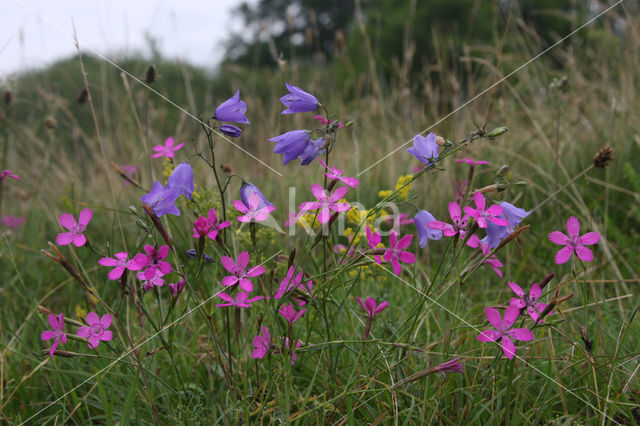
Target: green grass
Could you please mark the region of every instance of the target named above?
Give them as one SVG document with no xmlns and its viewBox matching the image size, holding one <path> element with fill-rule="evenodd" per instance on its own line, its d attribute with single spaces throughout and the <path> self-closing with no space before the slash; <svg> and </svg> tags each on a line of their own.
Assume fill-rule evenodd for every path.
<svg viewBox="0 0 640 426">
<path fill-rule="evenodd" d="M 467 156 L 492 162 L 476 169 L 474 189 L 494 184 L 497 169 L 508 164 L 510 186 L 490 199 L 508 201 L 532 211 L 524 223 L 532 226 L 496 253 L 505 266 L 502 280 L 484 265 L 460 280 L 460 273 L 473 264 L 471 248 L 457 256 L 447 240 L 431 241 L 424 250 L 412 243 L 419 262 L 404 268 L 400 277 L 372 266 L 341 269 L 336 254 L 299 232 L 291 238 L 259 226 L 257 247 L 267 269 L 259 285 L 274 290 L 287 269 L 286 258 L 295 247 L 296 261 L 315 281 L 317 297 L 293 330 L 303 342 L 295 366 L 275 352 L 256 362 L 250 358 L 251 342 L 263 323 L 275 338 L 289 333 L 273 301 L 244 310 L 238 333 L 232 312 L 215 306 L 223 271 L 217 258 L 224 253 L 211 241 L 206 250 L 216 260 L 202 268 L 184 252 L 196 246 L 191 234 L 192 213 L 221 205 L 213 173 L 200 158 L 192 158 L 199 197 L 193 204 L 179 203 L 183 216 L 164 219 L 177 249 L 169 258 L 192 282 L 173 307 L 166 285 L 142 296 L 143 326 L 130 296 L 123 299 L 119 317 L 137 348 L 144 375 L 121 328 L 113 322 L 114 340 L 93 350 L 73 339 L 59 348 L 85 356 L 51 357 L 39 334 L 50 326 L 38 305 L 78 321 L 80 311 L 106 312 L 62 267 L 40 253 L 59 231 L 58 214 L 91 207 L 95 215 L 86 232 L 94 248 L 103 252 L 138 252 L 157 237 L 142 230 L 127 206 L 137 206 L 139 217 L 145 219 L 138 201 L 143 192 L 125 184 L 111 169 L 111 163 L 142 165 L 139 180 L 146 189 L 163 174 L 162 161 L 149 159 L 148 148 L 173 135 L 187 146 L 176 155 L 180 162 L 197 152 L 210 159 L 205 133 L 194 120 L 128 77 L 128 91 L 117 69 L 100 59 L 82 56 L 93 104 L 78 104 L 75 99 L 84 82 L 77 57 L 11 82 L 16 102 L 1 107 L 0 147 L 6 146 L 0 166 L 18 172 L 22 180 L 2 182 L 2 214 L 24 215 L 27 222 L 0 235 L 0 408 L 3 423 L 23 423 L 293 423 L 526 424 L 555 423 L 582 424 L 637 423 L 639 419 L 637 286 L 639 281 L 640 120 L 637 16 L 631 14 L 624 34 L 616 34 L 603 25 L 588 28 L 580 44 L 571 39 L 440 123 L 432 130 L 457 143 L 481 126 L 507 126 L 510 131 L 495 140 L 481 139 L 439 163 L 439 170 L 421 174 L 412 185 L 408 201 L 444 220 L 453 194 L 451 180 L 466 178 L 468 168 L 453 159 Z M 280 176 L 221 139 L 216 137 L 216 161 L 256 184 L 278 208 L 274 214 L 281 224 L 286 218 L 290 186 L 297 189 L 295 205 L 310 199 L 309 184 L 323 181 L 320 164 L 283 166 L 267 138 L 314 123 L 310 115 L 280 116 L 285 80 L 313 93 L 351 126 L 340 131 L 330 161 L 353 177 L 542 50 L 537 38 L 516 23 L 507 35 L 505 53 L 497 46 L 469 46 L 469 55 L 458 62 L 473 71 L 473 78 L 458 80 L 456 72 L 435 65 L 414 76 L 415 81 L 380 81 L 372 68 L 363 74 L 349 73 L 349 63 L 253 70 L 226 67 L 220 80 L 189 66 L 156 61 L 159 77 L 152 87 L 197 117 L 209 115 L 239 87 L 251 120 L 238 144 L 284 176 Z M 535 342 L 519 344 L 518 359 L 507 361 L 496 346 L 476 341 L 477 329 L 486 330 L 485 306 L 504 306 L 512 295 L 505 281 L 514 281 L 527 288 L 553 271 L 556 275 L 543 294 L 548 304 L 559 286 L 559 297 L 573 293 L 535 333 Z M 593 263 L 555 265 L 553 257 L 559 247 L 547 241 L 547 233 L 562 229 L 571 214 L 581 219 L 582 231 L 597 230 L 602 234 Z M 360 176 L 362 186 L 348 192 L 346 200 L 374 208 L 380 190 L 393 189 L 398 177 L 410 173 L 415 164 L 402 149 Z M 123 292 L 98 263 L 98 252 L 69 246 L 59 248 L 85 281 L 114 310 Z M 393 385 L 412 374 L 458 356 L 466 368 L 462 374 L 433 375 L 392 389 Z M 370 341 L 361 341 L 365 317 L 354 296 L 388 300 L 391 305 L 374 320 Z M 616 158 L 606 170 L 590 168 L 594 154 L 607 142 L 616 148 Z M 247 249 L 257 261 L 247 228 L 239 234 L 227 233 L 227 244 L 234 253 Z M 128 60 L 119 66 L 142 79 L 145 61 Z M 239 198 L 240 179 L 232 179 L 225 201 Z M 594 345 L 590 354 L 581 337 L 581 325 Z M 568 84 L 559 90 L 552 82 L 565 76 Z M 330 242 L 348 242 L 333 229 Z M 158 336 L 155 329 L 176 321 Z M 413 207 L 404 203 L 402 211 L 413 215 Z M 56 120 L 53 129 L 44 125 L 47 118 Z"/>
</svg>

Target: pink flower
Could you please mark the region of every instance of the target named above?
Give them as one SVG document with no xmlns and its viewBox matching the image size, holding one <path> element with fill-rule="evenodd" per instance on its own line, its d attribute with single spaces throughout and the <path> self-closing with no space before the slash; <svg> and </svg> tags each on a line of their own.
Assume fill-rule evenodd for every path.
<svg viewBox="0 0 640 426">
<path fill-rule="evenodd" d="M 460 238 L 464 238 L 464 235 L 468 220 L 467 214 L 463 217 L 461 214 L 461 206 L 456 202 L 449 202 L 449 211 L 453 224 L 451 224 L 435 220 L 425 225 L 430 228 L 441 230 L 446 237 L 451 237 L 460 234 Z"/>
<path fill-rule="evenodd" d="M 114 254 L 115 258 L 108 257 L 104 257 L 98 260 L 98 263 L 103 266 L 114 267 L 108 274 L 108 278 L 111 280 L 115 280 L 120 279 L 125 270 L 126 269 L 130 270 L 135 271 L 142 269 L 142 267 L 135 263 L 134 260 L 127 260 L 128 255 L 127 252 L 122 252 Z"/>
<path fill-rule="evenodd" d="M 92 210 L 88 209 L 82 209 L 79 214 L 78 223 L 70 213 L 63 213 L 59 218 L 60 225 L 71 232 L 64 232 L 57 235 L 56 240 L 57 244 L 62 245 L 67 245 L 72 243 L 79 248 L 87 242 L 84 232 L 88 223 L 92 217 Z"/>
<path fill-rule="evenodd" d="M 152 246 L 147 244 L 143 247 L 146 254 L 140 253 L 135 255 L 132 262 L 138 265 L 140 270 L 146 268 L 144 272 L 145 279 L 149 280 L 154 278 L 157 274 L 157 270 L 159 270 L 161 276 L 170 273 L 172 270 L 171 264 L 163 260 L 168 256 L 169 250 L 169 245 L 163 245 L 157 250 Z"/>
<path fill-rule="evenodd" d="M 238 283 L 241 289 L 247 292 L 253 291 L 253 283 L 246 277 L 257 277 L 265 272 L 264 266 L 259 265 L 246 270 L 250 260 L 250 254 L 247 251 L 239 253 L 236 264 L 233 259 L 227 256 L 222 256 L 221 261 L 223 267 L 232 274 L 223 278 L 221 283 L 225 286 L 232 286 Z"/>
<path fill-rule="evenodd" d="M 445 362 L 435 367 L 434 370 L 437 372 L 446 373 L 459 372 L 463 372 L 463 366 L 459 359 L 460 358 L 456 358 Z"/>
<path fill-rule="evenodd" d="M 66 343 L 67 339 L 66 335 L 63 330 L 64 326 L 64 317 L 61 312 L 56 319 L 56 315 L 49 314 L 48 319 L 51 326 L 53 330 L 49 330 L 42 332 L 41 337 L 42 340 L 46 340 L 55 339 L 49 353 L 50 356 L 53 356 L 56 350 L 59 343 Z"/>
<path fill-rule="evenodd" d="M 174 284 L 173 283 L 169 283 L 169 288 L 171 293 L 173 297 L 177 297 L 182 291 L 187 281 L 183 279 Z"/>
<path fill-rule="evenodd" d="M 0 223 L 1 223 L 8 228 L 15 228 L 19 226 L 24 223 L 25 219 L 24 217 L 17 217 L 12 215 L 8 215 L 8 216 L 3 217 L 0 219 Z"/>
<path fill-rule="evenodd" d="M 466 163 L 472 166 L 484 164 L 484 165 L 488 165 L 490 163 L 487 161 L 481 160 L 477 161 L 470 158 L 466 158 L 462 159 L 456 159 L 456 162 L 459 163 Z"/>
<path fill-rule="evenodd" d="M 154 158 L 158 158 L 164 156 L 168 158 L 172 158 L 175 156 L 175 152 L 184 146 L 184 143 L 180 143 L 174 146 L 174 142 L 175 142 L 173 137 L 168 137 L 165 141 L 164 145 L 160 144 L 153 147 L 153 150 L 157 152 L 151 156 Z"/>
<path fill-rule="evenodd" d="M 300 210 L 315 210 L 320 209 L 318 216 L 318 221 L 322 224 L 327 223 L 331 216 L 330 210 L 337 212 L 344 212 L 350 209 L 349 203 L 343 202 L 339 203 L 338 200 L 342 199 L 348 190 L 347 186 L 338 188 L 330 195 L 328 195 L 321 185 L 315 183 L 311 185 L 311 191 L 318 201 L 316 202 L 303 202 L 299 207 Z"/>
<path fill-rule="evenodd" d="M 318 115 L 314 115 L 314 117 L 313 118 L 317 120 L 322 124 L 328 124 L 329 122 L 324 116 Z M 344 124 L 340 122 L 338 122 L 338 128 L 340 128 L 344 127 Z M 333 121 L 332 122 L 333 124 Z"/>
<path fill-rule="evenodd" d="M 263 325 L 262 330 L 262 335 L 259 334 L 255 336 L 253 340 L 253 344 L 254 348 L 251 357 L 254 359 L 263 359 L 266 355 L 270 348 L 271 344 L 271 338 L 268 331 L 267 327 Z"/>
<path fill-rule="evenodd" d="M 240 291 L 236 295 L 235 299 L 231 296 L 225 293 L 218 293 L 218 297 L 229 303 L 216 304 L 217 307 L 221 307 L 234 306 L 238 308 L 247 308 L 253 303 L 264 298 L 264 296 L 260 296 L 249 298 L 249 293 L 244 292 Z"/>
<path fill-rule="evenodd" d="M 391 225 L 393 225 L 395 220 L 395 223 L 399 226 L 405 225 L 414 224 L 415 222 L 414 218 L 409 217 L 407 213 L 401 213 L 397 216 L 389 215 L 386 216 L 386 222 Z"/>
<path fill-rule="evenodd" d="M 395 231 L 391 231 L 389 238 L 390 248 L 385 251 L 383 258 L 386 262 L 391 262 L 393 267 L 394 272 L 398 277 L 402 269 L 401 268 L 399 261 L 406 263 L 415 263 L 416 259 L 414 254 L 410 252 L 401 250 L 404 248 L 408 247 L 411 243 L 413 235 L 407 235 L 398 240 L 397 235 Z"/>
<path fill-rule="evenodd" d="M 474 217 L 480 228 L 487 228 L 487 220 L 501 226 L 505 226 L 509 225 L 508 221 L 504 218 L 498 218 L 503 212 L 503 208 L 499 205 L 493 205 L 485 210 L 485 206 L 486 200 L 482 193 L 476 192 L 474 195 L 474 200 L 476 207 L 475 209 L 469 206 L 465 206 L 464 210 L 468 215 Z"/>
<path fill-rule="evenodd" d="M 325 173 L 328 178 L 335 179 L 339 181 L 352 188 L 356 188 L 360 183 L 358 179 L 353 177 L 343 177 L 342 174 L 345 171 L 340 169 L 330 167 L 324 162 L 320 159 L 317 160 L 329 171 Z"/>
<path fill-rule="evenodd" d="M 8 170 L 4 170 L 0 172 L 0 182 L 1 182 L 6 178 L 12 178 L 16 180 L 20 180 L 19 176 L 16 174 Z"/>
<path fill-rule="evenodd" d="M 294 350 L 291 360 L 291 365 L 294 365 L 297 358 L 297 355 Z M 286 348 L 289 348 L 289 339 L 285 337 L 284 339 Z M 296 349 L 301 347 L 301 343 L 302 344 L 300 340 L 297 340 L 296 343 Z"/>
<path fill-rule="evenodd" d="M 273 297 L 275 299 L 281 299 L 286 294 L 292 291 L 298 287 L 302 281 L 303 275 L 302 271 L 294 276 L 295 271 L 295 267 L 291 266 L 288 270 L 286 275 L 283 277 L 275 294 Z"/>
<path fill-rule="evenodd" d="M 523 309 L 526 308 L 529 315 L 534 321 L 538 322 L 539 314 L 545 309 L 547 305 L 543 303 L 535 303 L 540 298 L 542 291 L 540 287 L 537 283 L 534 283 L 530 289 L 529 296 L 526 296 L 525 293 L 517 283 L 513 282 L 508 282 L 509 286 L 518 297 L 510 299 L 510 305 L 515 306 L 519 309 Z"/>
<path fill-rule="evenodd" d="M 368 297 L 364 303 L 360 298 L 356 296 L 356 298 L 365 311 L 368 313 L 368 317 L 372 319 L 373 317 L 381 312 L 388 307 L 389 303 L 385 301 L 376 306 L 376 301 L 372 297 Z"/>
<path fill-rule="evenodd" d="M 599 241 L 600 237 L 599 233 L 595 232 L 589 232 L 579 237 L 580 223 L 576 217 L 571 216 L 567 221 L 566 225 L 569 236 L 557 231 L 549 233 L 549 238 L 551 242 L 561 245 L 566 245 L 556 253 L 555 260 L 557 264 L 561 264 L 566 263 L 570 258 L 574 251 L 579 259 L 585 262 L 593 261 L 593 254 L 591 250 L 584 245 L 594 245 Z"/>
<path fill-rule="evenodd" d="M 141 286 L 145 292 L 151 290 L 155 287 L 162 287 L 164 284 L 164 278 L 160 278 L 164 275 L 161 273 L 159 269 L 155 269 L 155 275 L 151 276 L 148 275 L 149 268 L 145 271 L 139 272 L 136 275 L 138 279 L 142 281 Z"/>
<path fill-rule="evenodd" d="M 295 310 L 292 303 L 287 305 L 282 305 L 278 312 L 284 317 L 287 322 L 291 325 L 297 321 L 306 311 L 306 309 L 299 310 L 299 312 Z"/>
<path fill-rule="evenodd" d="M 93 349 L 97 347 L 101 341 L 112 341 L 112 331 L 108 330 L 112 322 L 112 317 L 108 314 L 104 314 L 101 318 L 94 312 L 89 312 L 85 319 L 88 325 L 89 326 L 83 326 L 78 329 L 77 335 L 80 337 L 87 338 L 89 347 Z"/>
<path fill-rule="evenodd" d="M 374 249 L 378 247 L 381 243 L 381 234 L 378 232 L 372 232 L 368 225 L 366 228 L 367 242 L 370 249 Z M 378 254 L 374 255 L 374 256 L 378 265 L 382 264 L 382 260 Z"/>
<path fill-rule="evenodd" d="M 233 200 L 234 207 L 244 215 L 237 218 L 241 222 L 249 222 L 256 221 L 261 222 L 266 220 L 271 212 L 276 209 L 274 205 L 265 205 L 260 208 L 262 200 L 258 194 L 252 194 L 248 196 L 248 202 L 249 206 L 246 206 L 241 200 Z"/>
<path fill-rule="evenodd" d="M 219 224 L 217 223 L 218 219 L 214 208 L 211 208 L 209 211 L 207 216 L 201 216 L 196 220 L 194 222 L 194 226 L 193 230 L 194 232 L 193 237 L 196 238 L 207 236 L 211 239 L 215 240 L 217 236 L 219 230 L 230 226 L 230 223 L 228 221 L 224 221 Z"/>
<path fill-rule="evenodd" d="M 486 316 L 489 322 L 496 330 L 488 330 L 484 331 L 477 336 L 477 340 L 485 342 L 492 342 L 501 339 L 502 349 L 506 357 L 510 359 L 514 357 L 516 350 L 515 345 L 511 339 L 522 341 L 529 341 L 534 339 L 534 335 L 529 329 L 525 328 L 511 329 L 519 315 L 519 309 L 514 306 L 509 306 L 505 311 L 503 320 L 500 314 L 496 309 L 489 307 L 485 309 Z"/>
<path fill-rule="evenodd" d="M 486 258 L 483 262 L 483 264 L 488 264 L 501 279 L 503 276 L 502 271 L 498 268 L 502 268 L 504 266 L 495 254 L 489 256 L 492 250 L 490 246 L 482 242 L 476 235 L 472 235 L 467 242 L 467 246 L 474 248 L 480 248 L 482 251 L 484 257 Z"/>
</svg>

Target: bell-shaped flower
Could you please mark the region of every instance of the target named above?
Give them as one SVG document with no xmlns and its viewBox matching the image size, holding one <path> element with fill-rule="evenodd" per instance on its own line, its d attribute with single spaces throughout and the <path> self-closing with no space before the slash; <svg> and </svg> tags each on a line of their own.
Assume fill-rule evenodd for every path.
<svg viewBox="0 0 640 426">
<path fill-rule="evenodd" d="M 421 135 L 416 135 L 413 140 L 413 146 L 405 150 L 426 165 L 431 166 L 435 165 L 438 160 L 439 155 L 438 152 L 438 145 L 436 141 L 436 136 L 434 133 L 430 133 L 425 137 Z"/>
<path fill-rule="evenodd" d="M 487 223 L 486 236 L 482 240 L 484 243 L 489 245 L 489 247 L 494 248 L 500 243 L 500 241 L 513 232 L 515 228 L 523 219 L 527 217 L 530 213 L 507 202 L 502 201 L 497 204 L 503 208 L 503 213 L 497 217 L 507 219 L 508 225 L 502 226 L 495 224 L 491 221 Z"/>
<path fill-rule="evenodd" d="M 222 122 L 232 122 L 249 124 L 249 122 L 245 115 L 247 108 L 246 103 L 240 99 L 239 89 L 235 95 L 218 106 L 215 111 L 213 118 Z"/>
<path fill-rule="evenodd" d="M 306 130 L 293 130 L 272 138 L 268 141 L 275 142 L 274 153 L 279 154 L 283 154 L 283 165 L 286 165 L 290 161 L 300 157 L 311 142 L 310 133 Z"/>
<path fill-rule="evenodd" d="M 431 223 L 435 221 L 435 217 L 432 214 L 425 210 L 420 210 L 415 216 L 414 221 L 418 234 L 419 240 L 419 244 L 421 248 L 425 247 L 429 240 L 441 240 L 443 232 L 440 230 L 427 226 Z"/>
<path fill-rule="evenodd" d="M 194 183 L 194 177 L 193 170 L 189 163 L 185 162 L 181 162 L 174 170 L 168 178 L 167 188 L 178 191 L 180 195 L 184 195 L 187 199 L 191 200 L 192 194 L 195 188 Z"/>
<path fill-rule="evenodd" d="M 283 114 L 289 114 L 314 111 L 318 107 L 319 103 L 317 99 L 312 95 L 299 88 L 288 83 L 285 83 L 289 93 L 280 98 L 280 100 L 287 108 L 280 113 Z"/>
</svg>

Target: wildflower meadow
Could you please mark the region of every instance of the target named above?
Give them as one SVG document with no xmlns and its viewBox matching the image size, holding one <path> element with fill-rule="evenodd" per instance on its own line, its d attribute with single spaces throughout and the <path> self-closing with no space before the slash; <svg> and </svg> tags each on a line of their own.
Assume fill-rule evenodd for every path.
<svg viewBox="0 0 640 426">
<path fill-rule="evenodd" d="M 222 67 L 223 80 L 214 87 L 201 83 L 196 71 L 142 58 L 113 61 L 79 46 L 76 56 L 64 63 L 68 73 L 58 75 L 55 67 L 1 82 L 4 94 L 0 118 L 0 423 L 9 424 L 634 424 L 640 423 L 640 327 L 638 322 L 640 270 L 640 131 L 638 14 L 622 6 L 612 11 L 628 25 L 621 33 L 599 21 L 581 30 L 593 39 L 582 44 L 561 36 L 546 45 L 520 22 L 485 49 L 460 59 L 461 69 L 447 69 L 435 56 L 422 81 L 411 83 L 399 63 L 393 78 L 380 76 L 378 59 L 371 52 L 365 74 L 349 73 L 348 52 L 336 62 L 305 64 L 289 58 L 267 68 Z M 52 88 L 56 80 L 73 82 L 70 89 Z"/>
</svg>

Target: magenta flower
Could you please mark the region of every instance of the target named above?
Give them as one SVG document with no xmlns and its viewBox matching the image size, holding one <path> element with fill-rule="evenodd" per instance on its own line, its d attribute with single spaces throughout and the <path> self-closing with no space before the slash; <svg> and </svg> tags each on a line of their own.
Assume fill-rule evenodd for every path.
<svg viewBox="0 0 640 426">
<path fill-rule="evenodd" d="M 186 283 L 186 280 L 182 279 L 176 283 L 169 283 L 169 289 L 173 297 L 177 297 L 182 291 Z"/>
<path fill-rule="evenodd" d="M 88 325 L 89 326 L 83 326 L 78 329 L 77 335 L 80 337 L 87 338 L 89 347 L 93 349 L 97 347 L 101 341 L 112 341 L 112 331 L 108 330 L 112 322 L 112 317 L 108 314 L 104 314 L 101 318 L 94 312 L 89 312 L 85 319 Z"/>
<path fill-rule="evenodd" d="M 294 276 L 295 272 L 295 267 L 291 266 L 288 270 L 285 276 L 281 281 L 277 290 L 273 298 L 276 299 L 281 299 L 286 294 L 292 291 L 298 287 L 302 281 L 303 275 L 302 271 Z"/>
<path fill-rule="evenodd" d="M 285 83 L 290 93 L 283 96 L 279 99 L 287 108 L 280 113 L 283 114 L 289 114 L 314 111 L 318 107 L 319 103 L 317 99 L 312 95 L 299 88 L 288 83 Z"/>
<path fill-rule="evenodd" d="M 12 215 L 8 215 L 1 218 L 0 219 L 0 223 L 1 223 L 8 228 L 15 228 L 19 226 L 25 222 L 25 218 L 23 217 L 17 217 Z"/>
<path fill-rule="evenodd" d="M 368 313 L 368 317 L 371 318 L 380 313 L 388 307 L 389 303 L 386 301 L 384 301 L 378 305 L 377 305 L 375 300 L 371 297 L 368 297 L 364 303 L 360 298 L 356 296 L 356 298 L 364 310 Z"/>
<path fill-rule="evenodd" d="M 197 238 L 206 236 L 215 241 L 219 230 L 223 229 L 230 226 L 230 223 L 227 221 L 223 221 L 218 224 L 218 219 L 214 208 L 211 208 L 209 211 L 207 216 L 201 216 L 196 220 L 194 222 L 194 226 L 193 230 L 194 232 L 193 237 Z"/>
<path fill-rule="evenodd" d="M 462 372 L 464 371 L 462 363 L 459 360 L 459 358 L 456 358 L 445 362 L 435 367 L 434 369 L 436 372 L 445 373 Z"/>
<path fill-rule="evenodd" d="M 297 321 L 306 311 L 306 309 L 299 310 L 299 312 L 295 310 L 292 303 L 287 305 L 282 305 L 278 312 L 285 318 L 287 322 L 291 325 Z"/>
<path fill-rule="evenodd" d="M 335 179 L 339 181 L 352 188 L 356 188 L 360 183 L 358 179 L 353 177 L 343 177 L 342 174 L 345 171 L 335 168 L 330 167 L 320 159 L 318 160 L 327 170 L 326 175 L 328 178 Z"/>
<path fill-rule="evenodd" d="M 133 260 L 141 269 L 145 269 L 144 273 L 145 279 L 149 280 L 155 278 L 158 270 L 160 272 L 160 276 L 170 273 L 172 270 L 171 264 L 163 260 L 168 256 L 169 250 L 169 245 L 163 245 L 157 251 L 153 246 L 146 244 L 144 248 L 146 255 L 142 253 L 136 254 Z"/>
<path fill-rule="evenodd" d="M 318 115 L 314 115 L 314 119 L 325 125 L 329 123 L 329 122 L 324 116 Z M 344 127 L 344 124 L 342 122 L 338 122 L 338 128 L 340 128 Z M 334 123 L 333 119 L 330 123 Z"/>
<path fill-rule="evenodd" d="M 16 180 L 20 180 L 19 176 L 9 170 L 2 170 L 4 171 L 0 171 L 0 182 L 1 182 L 6 178 L 12 178 Z"/>
<path fill-rule="evenodd" d="M 142 270 L 142 266 L 138 265 L 133 259 L 127 260 L 128 255 L 127 252 L 119 252 L 121 253 L 116 253 L 114 258 L 108 257 L 104 257 L 98 260 L 98 263 L 103 266 L 114 267 L 108 274 L 108 278 L 111 280 L 115 280 L 120 279 L 126 269 L 134 271 Z"/>
<path fill-rule="evenodd" d="M 456 159 L 456 162 L 459 163 L 466 163 L 473 167 L 473 166 L 480 165 L 485 164 L 483 165 L 488 165 L 489 163 L 488 161 L 480 160 L 477 161 L 470 158 L 466 158 L 462 159 Z"/>
<path fill-rule="evenodd" d="M 172 158 L 175 156 L 175 152 L 183 147 L 185 143 L 180 143 L 174 146 L 175 141 L 173 137 L 168 137 L 165 141 L 164 145 L 162 144 L 157 145 L 152 148 L 156 153 L 152 155 L 152 158 L 158 158 L 164 156 L 168 158 Z"/>
<path fill-rule="evenodd" d="M 443 231 L 444 236 L 451 237 L 459 234 L 463 239 L 468 220 L 467 214 L 463 217 L 461 214 L 461 209 L 459 204 L 455 202 L 450 202 L 448 208 L 453 224 L 435 220 L 427 224 L 427 227 Z"/>
<path fill-rule="evenodd" d="M 262 330 L 262 335 L 259 334 L 255 336 L 253 340 L 253 344 L 254 348 L 251 357 L 254 359 L 263 359 L 266 355 L 270 348 L 271 344 L 271 338 L 268 331 L 267 327 L 263 325 Z"/>
<path fill-rule="evenodd" d="M 147 271 L 138 272 L 136 275 L 138 279 L 142 281 L 141 285 L 142 289 L 146 292 L 151 290 L 155 287 L 162 287 L 164 284 L 164 280 L 162 277 L 163 275 L 158 268 L 154 270 L 155 274 L 153 276 L 149 276 L 147 273 L 150 269 L 145 270 Z"/>
<path fill-rule="evenodd" d="M 485 210 L 486 200 L 482 193 L 476 192 L 474 195 L 474 200 L 476 207 L 475 209 L 469 206 L 464 207 L 465 213 L 474 218 L 480 228 L 487 228 L 487 221 L 493 222 L 495 225 L 506 226 L 510 223 L 504 218 L 497 217 L 503 213 L 503 208 L 499 205 L 493 205 Z"/>
<path fill-rule="evenodd" d="M 367 225 L 366 229 L 367 243 L 369 248 L 373 250 L 377 248 L 381 243 L 381 235 L 378 231 L 373 232 Z M 381 257 L 377 254 L 375 254 L 374 257 L 376 260 L 376 262 L 379 266 L 382 262 Z"/>
<path fill-rule="evenodd" d="M 414 254 L 410 252 L 401 250 L 404 248 L 408 247 L 411 243 L 413 235 L 407 235 L 398 240 L 396 231 L 391 231 L 389 238 L 390 248 L 385 251 L 383 258 L 386 262 L 392 263 L 394 272 L 398 277 L 402 269 L 401 268 L 399 261 L 406 263 L 415 263 L 416 259 Z"/>
<path fill-rule="evenodd" d="M 245 251 L 240 253 L 237 259 L 237 265 L 231 257 L 226 256 L 222 256 L 221 261 L 223 267 L 233 275 L 225 276 L 222 280 L 222 285 L 227 286 L 232 286 L 239 283 L 241 289 L 247 292 L 253 291 L 253 284 L 247 277 L 257 277 L 265 272 L 265 268 L 261 265 L 255 266 L 247 270 L 250 259 L 249 253 Z"/>
<path fill-rule="evenodd" d="M 82 209 L 79 214 L 78 223 L 70 213 L 64 213 L 60 215 L 59 220 L 60 225 L 71 232 L 67 232 L 59 233 L 56 238 L 57 245 L 67 245 L 73 243 L 75 246 L 80 247 L 87 243 L 86 237 L 84 234 L 86 227 L 92 217 L 92 210 L 88 209 Z"/>
<path fill-rule="evenodd" d="M 489 307 L 485 309 L 486 316 L 489 322 L 496 330 L 487 330 L 482 332 L 477 336 L 477 340 L 485 342 L 492 342 L 501 339 L 503 353 L 508 359 L 512 359 L 515 355 L 516 349 L 512 339 L 522 341 L 529 341 L 534 339 L 534 335 L 529 329 L 525 328 L 511 329 L 519 315 L 519 309 L 514 306 L 509 306 L 505 311 L 503 320 L 500 314 L 496 309 Z"/>
<path fill-rule="evenodd" d="M 262 200 L 258 194 L 252 194 L 248 196 L 248 206 L 239 200 L 233 200 L 234 207 L 244 215 L 238 217 L 238 221 L 243 222 L 249 222 L 256 221 L 261 222 L 267 220 L 270 213 L 276 208 L 273 206 L 265 205 L 261 208 Z"/>
<path fill-rule="evenodd" d="M 488 264 L 501 279 L 503 276 L 502 271 L 499 269 L 504 266 L 495 254 L 491 255 L 490 254 L 492 250 L 490 246 L 479 239 L 476 235 L 472 235 L 467 242 L 467 246 L 474 248 L 480 248 L 485 258 L 483 264 Z"/>
<path fill-rule="evenodd" d="M 536 301 L 540 298 L 542 291 L 540 287 L 537 283 L 534 283 L 530 289 L 529 296 L 527 296 L 520 286 L 514 282 L 508 282 L 509 286 L 518 297 L 510 299 L 510 305 L 515 306 L 519 309 L 523 309 L 526 308 L 529 315 L 534 321 L 538 322 L 539 315 L 548 306 L 543 303 L 537 303 Z"/>
<path fill-rule="evenodd" d="M 66 343 L 67 339 L 66 335 L 63 330 L 64 326 L 64 317 L 61 312 L 56 319 L 56 315 L 49 314 L 48 319 L 51 326 L 53 330 L 49 330 L 42 332 L 41 337 L 42 340 L 46 340 L 55 339 L 49 353 L 50 356 L 53 356 L 56 350 L 59 343 Z"/>
<path fill-rule="evenodd" d="M 571 216 L 567 221 L 566 225 L 569 236 L 557 231 L 549 232 L 549 238 L 551 242 L 561 245 L 566 245 L 556 253 L 555 260 L 557 264 L 561 264 L 565 263 L 570 259 L 571 255 L 575 252 L 579 259 L 585 262 L 593 261 L 593 254 L 591 250 L 584 246 L 596 244 L 600 238 L 600 234 L 594 231 L 579 236 L 580 228 L 580 223 L 576 217 Z"/>
<path fill-rule="evenodd" d="M 294 365 L 297 358 L 297 355 L 294 350 L 291 360 L 291 365 Z M 286 336 L 284 339 L 286 348 L 289 348 L 289 340 Z M 297 340 L 296 343 L 296 349 L 301 347 L 301 343 L 302 344 L 300 340 Z"/>
<path fill-rule="evenodd" d="M 227 302 L 228 303 L 217 304 L 216 307 L 221 307 L 234 306 L 238 308 L 247 308 L 253 303 L 264 298 L 264 296 L 260 296 L 249 298 L 249 293 L 244 292 L 240 291 L 236 295 L 235 299 L 231 296 L 225 293 L 218 293 L 218 297 Z"/>
<path fill-rule="evenodd" d="M 344 212 L 350 209 L 349 203 L 343 202 L 338 202 L 345 195 L 348 190 L 347 186 L 338 188 L 330 195 L 328 195 L 321 185 L 315 183 L 311 185 L 311 191 L 318 201 L 316 202 L 303 202 L 299 207 L 299 209 L 304 211 L 321 209 L 318 215 L 318 221 L 322 224 L 328 222 L 331 216 L 330 210 L 337 212 Z"/>
</svg>

